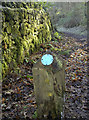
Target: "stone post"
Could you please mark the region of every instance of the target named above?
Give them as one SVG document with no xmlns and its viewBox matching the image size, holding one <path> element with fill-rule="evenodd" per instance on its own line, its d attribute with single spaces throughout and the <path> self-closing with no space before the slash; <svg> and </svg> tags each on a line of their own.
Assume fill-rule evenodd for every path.
<svg viewBox="0 0 89 120">
<path fill-rule="evenodd" d="M 52 119 L 57 119 L 55 118 L 61 119 L 61 113 L 63 112 L 64 98 L 65 84 L 64 80 L 65 82 L 65 76 L 64 65 L 64 61 L 61 57 L 57 57 L 61 55 L 58 55 L 58 56 L 52 53 L 46 52 L 48 53 L 46 53 L 42 56 L 43 57 L 39 59 L 36 64 L 34 64 L 32 71 L 33 71 L 34 87 L 35 94 L 36 98 L 37 106 L 37 110 L 38 118 L 48 118 L 50 117 Z"/>
</svg>

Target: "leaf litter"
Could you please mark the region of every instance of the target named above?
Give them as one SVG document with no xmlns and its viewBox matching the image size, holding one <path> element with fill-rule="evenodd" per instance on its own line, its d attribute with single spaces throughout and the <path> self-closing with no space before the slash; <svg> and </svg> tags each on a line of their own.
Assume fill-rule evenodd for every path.
<svg viewBox="0 0 89 120">
<path fill-rule="evenodd" d="M 34 93 L 33 78 L 32 69 L 33 65 L 42 55 L 42 54 L 48 50 L 50 50 L 62 56 L 66 63 L 65 70 L 65 84 L 66 88 L 65 95 L 65 102 L 64 115 L 65 119 L 72 118 L 83 118 L 87 119 L 87 114 L 88 109 L 86 105 L 87 101 L 87 56 L 87 47 L 86 45 L 87 43 L 85 39 L 84 42 L 80 42 L 82 41 L 81 39 L 77 41 L 77 39 L 70 37 L 64 36 L 63 35 L 62 40 L 54 40 L 49 43 L 43 44 L 41 44 L 40 48 L 41 48 L 39 52 L 32 54 L 29 58 L 25 58 L 23 65 L 20 66 L 20 72 L 19 74 L 15 73 L 13 73 L 6 78 L 5 78 L 7 82 L 2 84 L 2 118 L 13 119 L 19 119 L 23 118 L 24 119 L 26 118 L 31 119 L 36 118 L 37 114 L 36 112 L 37 108 L 36 101 Z"/>
</svg>

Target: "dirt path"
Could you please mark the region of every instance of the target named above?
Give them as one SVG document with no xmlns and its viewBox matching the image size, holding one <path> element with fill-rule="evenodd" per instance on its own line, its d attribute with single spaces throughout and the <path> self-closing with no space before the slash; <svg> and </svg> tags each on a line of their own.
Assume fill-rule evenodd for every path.
<svg viewBox="0 0 89 120">
<path fill-rule="evenodd" d="M 76 43 L 75 49 L 74 47 L 74 52 L 72 52 L 70 56 L 66 61 L 66 92 L 65 109 L 65 117 L 66 119 L 71 118 L 75 118 L 76 120 L 76 118 L 81 120 L 82 119 L 86 119 L 88 120 L 88 113 L 89 113 L 87 105 L 88 86 L 87 85 L 88 81 L 87 76 L 87 41 L 85 37 L 79 37 L 74 36 L 74 38 L 76 38 L 74 42 L 75 45 Z M 69 34 L 66 35 L 69 36 Z"/>
</svg>

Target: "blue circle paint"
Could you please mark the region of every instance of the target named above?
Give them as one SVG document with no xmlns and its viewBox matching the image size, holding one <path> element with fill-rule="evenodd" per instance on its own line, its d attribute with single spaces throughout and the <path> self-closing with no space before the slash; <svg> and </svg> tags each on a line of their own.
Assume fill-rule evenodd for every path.
<svg viewBox="0 0 89 120">
<path fill-rule="evenodd" d="M 43 65 L 48 65 L 52 64 L 53 60 L 53 56 L 50 54 L 46 54 L 42 56 L 41 61 Z"/>
</svg>

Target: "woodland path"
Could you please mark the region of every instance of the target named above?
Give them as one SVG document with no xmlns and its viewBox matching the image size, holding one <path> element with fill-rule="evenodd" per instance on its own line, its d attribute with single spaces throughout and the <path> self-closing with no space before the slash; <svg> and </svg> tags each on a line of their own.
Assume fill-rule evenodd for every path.
<svg viewBox="0 0 89 120">
<path fill-rule="evenodd" d="M 77 37 L 79 38 L 70 35 L 66 33 L 62 33 L 63 37 L 62 36 L 62 40 L 51 41 L 51 42 L 44 45 L 43 43 L 40 47 L 40 51 L 35 54 L 31 55 L 29 59 L 27 58 L 25 58 L 25 60 L 22 66 L 20 66 L 20 69 L 17 69 L 17 73 L 11 73 L 11 74 L 7 76 L 6 80 L 7 81 L 2 84 L 2 109 L 2 113 L 3 119 L 1 120 L 10 119 L 29 119 L 27 120 L 32 119 L 32 120 L 36 118 L 36 112 L 35 112 L 37 107 L 36 104 L 36 99 L 35 101 L 33 82 L 32 67 L 35 62 L 42 56 L 42 54 L 45 50 L 50 48 L 50 46 L 51 44 L 54 48 L 54 52 L 60 55 L 60 51 L 62 52 L 62 56 L 65 61 L 66 65 L 65 70 L 65 84 L 66 88 L 65 95 L 65 105 L 64 114 L 65 120 L 75 118 L 75 120 L 79 118 L 80 119 L 88 120 L 88 115 L 89 109 L 87 106 L 87 101 L 89 100 L 88 93 L 88 87 L 89 89 L 88 81 L 87 76 L 88 78 L 87 71 L 87 41 L 86 37 Z M 63 52 L 61 51 L 66 51 L 68 52 Z"/>
<path fill-rule="evenodd" d="M 74 35 L 70 33 L 68 35 L 66 32 L 67 37 L 71 36 L 71 41 L 73 37 L 74 38 L 72 42 L 71 43 L 73 47 L 72 49 L 73 51 L 70 55 L 68 59 L 66 59 L 66 93 L 65 110 L 65 117 L 66 119 L 71 118 L 73 118 L 81 120 L 81 119 L 88 120 L 89 109 L 87 105 L 89 99 L 88 98 L 88 87 L 89 89 L 88 83 L 87 66 L 87 40 L 86 36 L 82 36 Z"/>
</svg>

